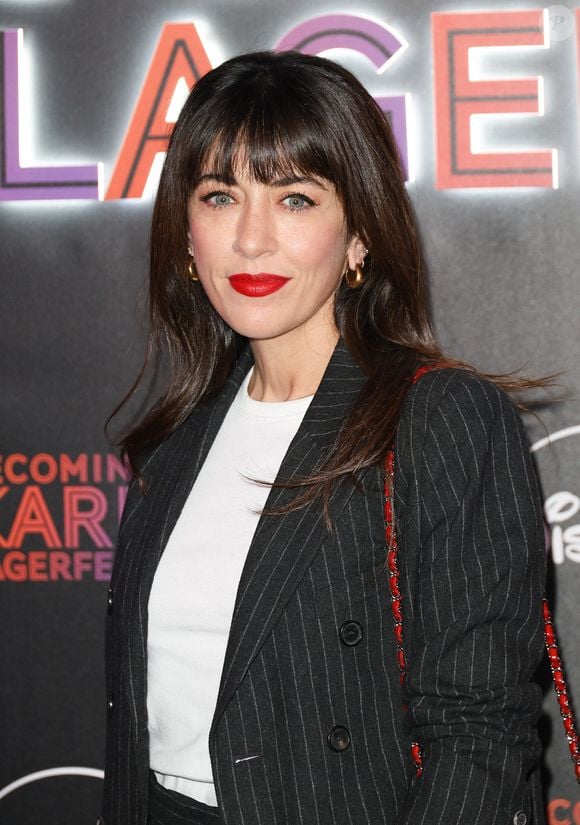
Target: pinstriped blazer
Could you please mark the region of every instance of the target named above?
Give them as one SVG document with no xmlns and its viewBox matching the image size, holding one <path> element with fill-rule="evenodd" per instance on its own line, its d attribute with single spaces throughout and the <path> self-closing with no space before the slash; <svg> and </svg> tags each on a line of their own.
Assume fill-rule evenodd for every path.
<svg viewBox="0 0 580 825">
<path fill-rule="evenodd" d="M 544 586 L 545 558 L 540 498 L 521 420 L 508 396 L 492 384 L 459 369 L 444 369 L 425 375 L 407 394 L 396 437 L 395 493 L 408 674 L 403 698 L 398 676 L 385 559 L 381 469 L 362 472 L 360 490 L 346 480 L 337 487 L 330 503 L 335 534 L 327 532 L 317 504 L 283 516 L 261 517 L 241 576 L 209 742 L 216 792 L 226 825 L 506 825 L 544 822 L 537 764 L 541 751 L 535 728 L 542 693 L 531 680 L 542 651 L 541 598 Z M 146 825 L 148 805 L 148 741 L 146 700 L 147 605 L 154 573 L 168 538 L 225 415 L 253 360 L 249 347 L 244 350 L 217 399 L 200 405 L 168 440 L 151 452 L 144 469 L 149 493 L 131 488 L 122 520 L 111 585 L 107 624 L 107 747 L 102 819 L 103 825 Z M 282 478 L 311 471 L 331 445 L 366 379 L 341 338 L 279 471 Z M 416 778 L 409 749 L 411 736 L 424 746 L 424 773 Z M 271 489 L 267 505 L 286 502 L 291 491 Z"/>
</svg>

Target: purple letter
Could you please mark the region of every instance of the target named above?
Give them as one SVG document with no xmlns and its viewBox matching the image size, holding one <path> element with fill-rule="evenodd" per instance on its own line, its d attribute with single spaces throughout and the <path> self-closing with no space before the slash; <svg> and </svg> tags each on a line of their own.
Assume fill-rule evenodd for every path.
<svg viewBox="0 0 580 825">
<path fill-rule="evenodd" d="M 98 190 L 99 168 L 98 164 L 78 166 L 44 167 L 23 167 L 20 163 L 19 130 L 19 60 L 22 44 L 22 30 L 9 30 L 0 33 L 0 201 L 71 199 L 88 199 L 97 200 L 99 196 Z"/>
<path fill-rule="evenodd" d="M 316 55 L 330 49 L 345 49 L 355 51 L 364 55 L 372 62 L 379 74 L 383 72 L 394 58 L 405 50 L 408 44 L 401 38 L 385 23 L 356 15 L 340 14 L 329 14 L 309 19 L 295 27 L 278 42 L 276 49 L 281 51 L 293 49 L 308 54 Z M 408 145 L 406 115 L 406 99 L 404 95 L 376 97 L 377 101 L 389 119 L 399 149 L 400 159 L 407 180 L 408 178 Z"/>
</svg>

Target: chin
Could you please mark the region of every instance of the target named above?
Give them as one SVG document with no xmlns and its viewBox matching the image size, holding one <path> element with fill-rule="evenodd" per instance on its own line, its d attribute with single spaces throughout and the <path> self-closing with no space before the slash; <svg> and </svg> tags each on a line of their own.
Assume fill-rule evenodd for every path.
<svg viewBox="0 0 580 825">
<path fill-rule="evenodd" d="M 277 327 L 276 328 L 260 326 L 259 328 L 255 325 L 242 325 L 237 327 L 231 326 L 234 331 L 247 338 L 254 341 L 276 339 L 274 338 L 280 337 L 291 330 L 285 328 L 281 329 Z"/>
<path fill-rule="evenodd" d="M 237 333 L 252 340 L 264 340 L 276 338 L 289 332 L 299 326 L 293 324 L 285 325 L 278 323 L 273 323 L 271 319 L 265 319 L 261 322 L 236 319 L 230 319 L 224 318 L 230 327 Z"/>
</svg>

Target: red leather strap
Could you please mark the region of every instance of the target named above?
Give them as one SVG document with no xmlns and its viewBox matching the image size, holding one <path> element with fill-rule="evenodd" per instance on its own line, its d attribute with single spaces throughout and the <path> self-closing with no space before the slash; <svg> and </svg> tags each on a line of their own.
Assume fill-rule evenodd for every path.
<svg viewBox="0 0 580 825">
<path fill-rule="evenodd" d="M 576 779 L 580 784 L 580 742 L 576 727 L 573 709 L 571 707 L 558 644 L 548 601 L 544 597 L 543 602 L 544 636 L 548 657 L 554 683 L 554 686 L 573 763 Z"/>
<path fill-rule="evenodd" d="M 399 668 L 399 679 L 402 686 L 406 677 L 406 662 L 403 643 L 403 626 L 402 603 L 399 581 L 398 554 L 398 545 L 394 512 L 394 471 L 395 455 L 394 447 L 387 452 L 385 463 L 384 506 L 385 532 L 385 539 L 387 550 L 387 568 L 389 575 L 389 581 L 396 647 L 396 655 Z M 416 770 L 416 776 L 422 776 L 422 749 L 417 742 L 411 741 L 411 754 Z M 414 374 L 411 383 L 413 384 L 428 372 L 439 368 L 438 363 L 421 366 Z M 406 707 L 402 706 L 405 713 Z"/>
<path fill-rule="evenodd" d="M 403 644 L 403 612 L 399 578 L 398 555 L 398 545 L 394 509 L 394 475 L 395 453 L 393 448 L 387 452 L 385 463 L 384 506 L 385 532 L 385 539 L 387 550 L 387 564 L 396 646 L 396 655 L 399 668 L 401 686 L 406 679 L 406 662 Z M 580 739 L 577 732 L 573 710 L 570 703 L 558 644 L 548 602 L 544 597 L 543 604 L 544 634 L 549 663 L 551 668 L 556 694 L 573 763 L 576 779 L 580 784 Z M 411 752 L 417 776 L 421 776 L 423 769 L 423 755 L 421 747 L 417 742 L 411 741 Z M 422 366 L 415 372 L 411 384 L 415 383 L 426 373 L 439 368 L 439 364 L 434 363 Z M 404 713 L 407 707 L 403 706 Z"/>
</svg>

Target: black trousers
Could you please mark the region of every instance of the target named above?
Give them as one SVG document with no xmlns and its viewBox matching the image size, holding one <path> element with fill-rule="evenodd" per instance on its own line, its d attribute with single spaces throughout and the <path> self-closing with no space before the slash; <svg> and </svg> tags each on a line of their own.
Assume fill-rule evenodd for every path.
<svg viewBox="0 0 580 825">
<path fill-rule="evenodd" d="M 179 793 L 165 788 L 157 781 L 155 775 L 151 770 L 149 786 L 149 810 L 148 825 L 221 825 L 222 819 L 218 808 L 210 806 Z"/>
</svg>

